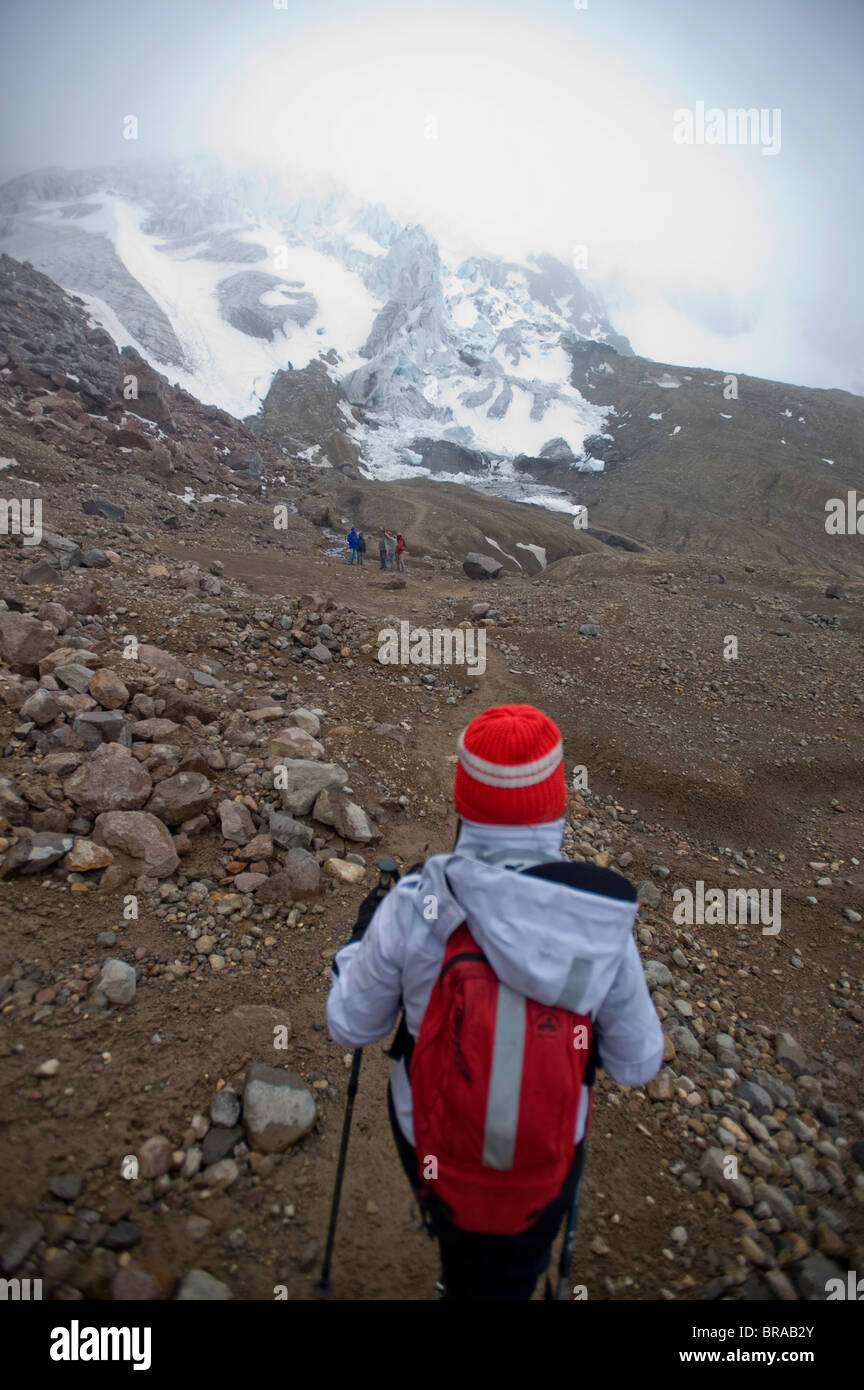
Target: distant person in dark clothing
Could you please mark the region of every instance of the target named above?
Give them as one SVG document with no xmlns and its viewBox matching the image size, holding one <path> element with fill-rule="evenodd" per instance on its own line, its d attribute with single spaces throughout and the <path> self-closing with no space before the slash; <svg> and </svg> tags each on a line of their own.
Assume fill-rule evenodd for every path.
<svg viewBox="0 0 864 1390">
<path fill-rule="evenodd" d="M 387 565 L 387 550 L 386 535 L 383 533 L 379 541 L 379 547 L 380 567 L 382 571 L 386 569 Z"/>
<path fill-rule="evenodd" d="M 395 567 L 396 536 L 385 529 L 386 545 L 386 557 L 387 561 L 386 568 L 392 571 Z"/>
<path fill-rule="evenodd" d="M 361 567 L 364 563 L 364 558 L 366 550 L 366 541 L 363 533 L 358 533 L 357 557 L 357 561 Z"/>
</svg>

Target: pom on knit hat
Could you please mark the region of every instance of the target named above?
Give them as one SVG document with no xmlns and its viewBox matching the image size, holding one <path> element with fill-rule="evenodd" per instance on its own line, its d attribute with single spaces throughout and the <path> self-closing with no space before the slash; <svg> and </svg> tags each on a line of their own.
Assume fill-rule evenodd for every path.
<svg viewBox="0 0 864 1390">
<path fill-rule="evenodd" d="M 505 705 L 487 709 L 473 720 L 459 738 L 458 759 L 454 782 L 454 802 L 456 810 L 464 819 L 487 824 L 537 824 L 557 819 L 565 813 L 567 793 L 564 772 L 562 737 L 557 725 L 541 711 L 530 705 Z"/>
</svg>

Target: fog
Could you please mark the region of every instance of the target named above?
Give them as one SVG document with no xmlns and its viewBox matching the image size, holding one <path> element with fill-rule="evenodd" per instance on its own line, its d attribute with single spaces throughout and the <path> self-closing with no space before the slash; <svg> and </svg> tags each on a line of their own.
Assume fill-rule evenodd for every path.
<svg viewBox="0 0 864 1390">
<path fill-rule="evenodd" d="M 859 149 L 864 121 L 860 69 L 864 48 L 864 8 L 854 0 L 733 0 L 720 8 L 686 0 L 536 1 L 464 0 L 456 7 L 427 3 L 347 4 L 340 0 L 145 0 L 133 8 L 97 0 L 38 5 L 4 0 L 0 25 L 0 179 L 56 164 L 74 168 L 212 149 L 231 167 L 292 167 L 338 180 L 401 219 L 422 221 L 449 247 L 520 257 L 546 250 L 573 262 L 606 299 L 613 322 L 645 356 L 864 393 L 863 292 L 857 264 L 862 208 Z M 763 114 L 760 137 L 740 144 L 732 112 L 742 108 Z M 138 140 L 123 139 L 123 121 L 136 115 Z M 677 142 L 687 116 L 692 143 Z"/>
</svg>

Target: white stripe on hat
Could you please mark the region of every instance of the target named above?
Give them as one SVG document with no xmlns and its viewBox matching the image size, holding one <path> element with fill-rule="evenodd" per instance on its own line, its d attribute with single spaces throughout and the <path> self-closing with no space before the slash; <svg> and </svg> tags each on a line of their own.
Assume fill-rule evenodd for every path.
<svg viewBox="0 0 864 1390">
<path fill-rule="evenodd" d="M 563 760 L 563 745 L 561 740 L 546 754 L 536 760 L 520 764 L 499 764 L 480 758 L 466 749 L 463 732 L 458 741 L 459 759 L 467 775 L 486 785 L 508 789 L 531 786 L 547 780 Z"/>
</svg>

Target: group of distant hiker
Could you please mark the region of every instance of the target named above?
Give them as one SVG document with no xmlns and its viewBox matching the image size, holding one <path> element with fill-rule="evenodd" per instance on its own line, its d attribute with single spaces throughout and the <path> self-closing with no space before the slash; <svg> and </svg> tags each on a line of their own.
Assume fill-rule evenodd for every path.
<svg viewBox="0 0 864 1390">
<path fill-rule="evenodd" d="M 401 532 L 392 533 L 383 528 L 379 541 L 380 570 L 404 570 L 403 558 L 406 546 Z M 352 525 L 347 535 L 348 563 L 363 565 L 367 547 L 365 536 Z"/>
</svg>

